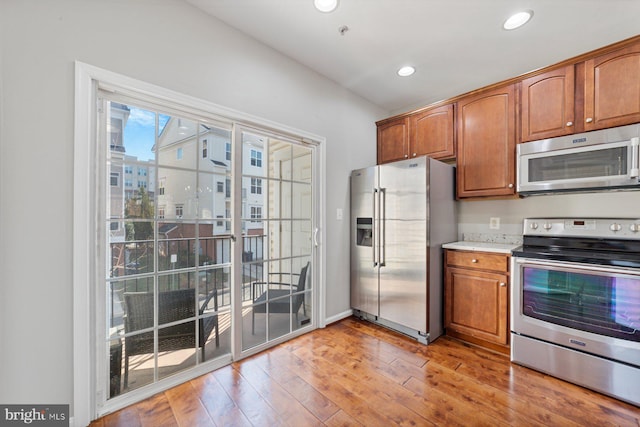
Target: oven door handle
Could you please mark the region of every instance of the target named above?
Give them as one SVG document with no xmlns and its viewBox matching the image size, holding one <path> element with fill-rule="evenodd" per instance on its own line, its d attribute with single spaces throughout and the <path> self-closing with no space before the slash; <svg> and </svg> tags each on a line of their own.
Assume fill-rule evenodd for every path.
<svg viewBox="0 0 640 427">
<path fill-rule="evenodd" d="M 614 273 L 637 276 L 638 274 L 638 269 L 634 268 L 615 267 L 611 267 L 603 265 L 589 264 L 561 261 L 550 260 L 548 261 L 531 258 L 513 257 L 512 261 L 518 265 L 529 265 L 553 268 L 553 267 L 560 268 L 569 269 L 573 271 L 580 270 L 597 272 Z"/>
<path fill-rule="evenodd" d="M 632 150 L 631 157 L 631 167 L 629 173 L 631 178 L 638 178 L 640 174 L 640 137 L 632 137 L 631 140 L 631 146 Z"/>
</svg>

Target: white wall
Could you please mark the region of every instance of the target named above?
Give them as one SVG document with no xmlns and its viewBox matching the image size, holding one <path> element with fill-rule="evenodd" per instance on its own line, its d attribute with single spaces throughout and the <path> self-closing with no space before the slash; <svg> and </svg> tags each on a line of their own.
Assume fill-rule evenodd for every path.
<svg viewBox="0 0 640 427">
<path fill-rule="evenodd" d="M 1 114 L 0 155 L 1 250 L 0 255 L 0 334 L 2 346 L 0 369 L 0 403 L 70 403 L 72 399 L 72 262 L 74 61 L 77 60 L 292 127 L 326 137 L 326 242 L 327 318 L 349 310 L 349 223 L 335 220 L 336 208 L 343 208 L 348 219 L 348 179 L 350 170 L 375 163 L 375 122 L 387 113 L 287 58 L 177 0 L 1 0 L 0 5 Z"/>
</svg>

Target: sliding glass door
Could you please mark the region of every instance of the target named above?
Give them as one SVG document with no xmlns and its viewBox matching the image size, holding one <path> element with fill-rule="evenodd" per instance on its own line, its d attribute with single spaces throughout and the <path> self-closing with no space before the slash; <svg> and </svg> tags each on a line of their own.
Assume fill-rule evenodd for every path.
<svg viewBox="0 0 640 427">
<path fill-rule="evenodd" d="M 118 407 L 117 402 L 131 402 L 130 395 L 148 395 L 161 389 L 163 384 L 213 369 L 314 327 L 313 233 L 314 227 L 314 146 L 280 135 L 240 126 L 231 121 L 185 113 L 181 110 L 110 93 L 101 93 L 98 121 L 98 172 L 103 178 L 96 201 L 99 213 L 97 234 L 102 246 L 97 266 L 96 309 L 98 347 L 96 364 L 98 372 L 98 406 Z"/>
<path fill-rule="evenodd" d="M 105 252 L 106 333 L 109 362 L 109 397 L 140 388 L 224 354 L 231 353 L 231 263 L 232 257 L 230 205 L 232 197 L 231 162 L 227 159 L 231 143 L 231 126 L 164 113 L 148 108 L 105 100 L 101 115 L 108 144 L 103 145 L 109 181 L 106 186 L 105 227 L 108 243 Z"/>
<path fill-rule="evenodd" d="M 242 185 L 241 218 L 243 245 L 241 269 L 242 291 L 242 351 L 247 350 L 281 338 L 309 324 L 312 318 L 313 296 L 312 264 L 313 238 L 313 190 L 312 186 L 313 166 L 313 148 L 278 136 L 250 129 L 241 129 L 236 133 L 237 145 L 241 147 L 242 167 L 241 181 Z"/>
</svg>

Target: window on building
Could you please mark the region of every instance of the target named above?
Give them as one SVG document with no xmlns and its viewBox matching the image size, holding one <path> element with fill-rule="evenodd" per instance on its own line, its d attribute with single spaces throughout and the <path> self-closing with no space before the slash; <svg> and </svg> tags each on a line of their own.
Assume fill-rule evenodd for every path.
<svg viewBox="0 0 640 427">
<path fill-rule="evenodd" d="M 176 159 L 178 160 L 182 160 L 183 156 L 183 148 L 179 147 L 181 148 L 177 148 L 176 153 Z"/>
<path fill-rule="evenodd" d="M 231 143 L 228 142 L 225 144 L 226 160 L 229 161 L 231 160 Z"/>
<path fill-rule="evenodd" d="M 133 188 L 133 181 L 129 179 L 126 179 L 125 182 L 125 187 L 128 188 Z"/>
<path fill-rule="evenodd" d="M 262 194 L 262 179 L 258 178 L 251 178 L 251 193 L 254 194 Z"/>
<path fill-rule="evenodd" d="M 251 149 L 251 156 L 250 161 L 252 166 L 261 167 L 262 167 L 262 152 L 255 150 Z"/>
<path fill-rule="evenodd" d="M 123 141 L 123 120 L 116 118 L 111 118 L 110 124 L 110 142 L 112 150 L 120 152 L 124 152 Z"/>
<path fill-rule="evenodd" d="M 113 186 L 119 186 L 119 178 L 120 174 L 116 172 L 111 172 L 110 179 L 110 185 Z"/>
<path fill-rule="evenodd" d="M 251 206 L 250 209 L 250 218 L 253 220 L 261 219 L 262 217 L 262 207 L 258 206 Z"/>
<path fill-rule="evenodd" d="M 144 188 L 146 189 L 148 185 L 146 181 L 138 181 L 138 188 Z"/>
<path fill-rule="evenodd" d="M 217 192 L 219 193 L 223 193 L 224 191 L 224 183 L 222 182 L 217 182 Z"/>
<path fill-rule="evenodd" d="M 175 206 L 175 214 L 177 218 L 182 218 L 183 214 L 183 205 L 180 204 Z"/>
<path fill-rule="evenodd" d="M 204 159 L 208 158 L 208 142 L 205 138 L 202 142 L 203 142 L 202 147 L 202 158 Z"/>
<path fill-rule="evenodd" d="M 124 171 L 125 169 L 125 174 L 133 174 L 133 167 L 130 165 L 125 165 Z"/>
<path fill-rule="evenodd" d="M 158 218 L 160 219 L 164 219 L 165 217 L 165 207 L 158 207 Z"/>
<path fill-rule="evenodd" d="M 230 179 L 227 178 L 225 181 L 225 187 L 226 189 L 225 193 L 225 197 L 230 198 L 231 196 L 231 183 Z"/>
<path fill-rule="evenodd" d="M 145 168 L 142 168 L 138 169 L 138 176 L 147 176 L 147 169 Z"/>
<path fill-rule="evenodd" d="M 225 222 L 220 220 L 216 222 L 217 227 L 218 226 L 223 226 Z M 219 218 L 223 218 L 223 216 L 222 215 L 218 215 L 215 217 Z"/>
</svg>

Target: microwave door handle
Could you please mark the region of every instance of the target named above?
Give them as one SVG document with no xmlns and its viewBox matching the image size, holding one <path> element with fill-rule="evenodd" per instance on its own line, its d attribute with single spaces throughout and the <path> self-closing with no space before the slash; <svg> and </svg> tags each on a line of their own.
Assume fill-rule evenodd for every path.
<svg viewBox="0 0 640 427">
<path fill-rule="evenodd" d="M 631 146 L 632 150 L 631 157 L 631 161 L 630 178 L 638 178 L 640 175 L 640 137 L 631 138 Z"/>
</svg>

